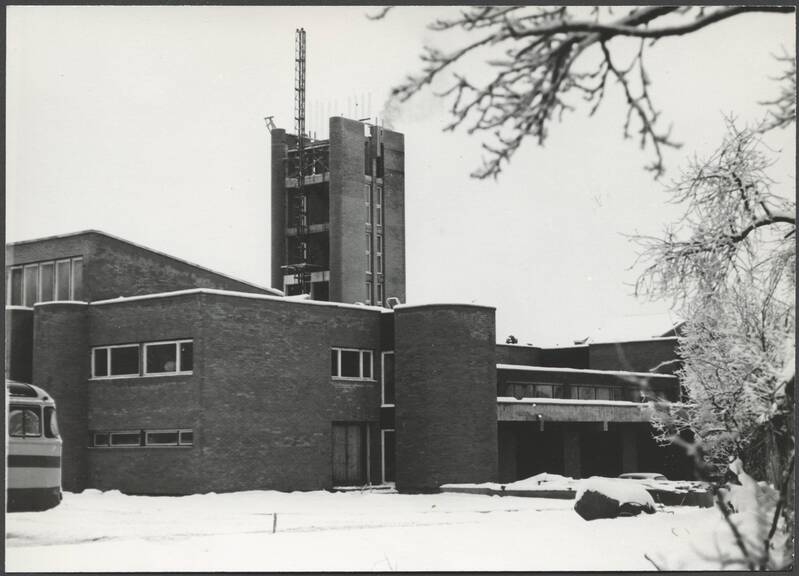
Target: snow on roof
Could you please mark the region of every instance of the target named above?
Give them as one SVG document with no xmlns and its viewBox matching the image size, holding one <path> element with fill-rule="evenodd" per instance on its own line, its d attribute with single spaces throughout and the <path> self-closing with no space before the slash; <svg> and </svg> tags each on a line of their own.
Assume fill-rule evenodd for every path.
<svg viewBox="0 0 799 576">
<path fill-rule="evenodd" d="M 133 301 L 176 297 L 185 295 L 202 294 L 208 294 L 250 299 L 268 300 L 287 303 L 303 305 L 328 306 L 352 309 L 368 310 L 378 312 L 392 312 L 382 307 L 302 299 L 290 298 L 263 294 L 204 288 L 189 289 L 153 294 L 149 294 L 94 301 L 90 305 L 101 305 L 121 303 Z"/>
<path fill-rule="evenodd" d="M 429 303 L 407 304 L 409 303 L 395 305 L 393 309 L 403 309 L 427 307 L 444 306 L 460 306 L 491 309 L 496 310 L 495 306 L 474 303 L 456 302 L 427 302 Z"/>
<path fill-rule="evenodd" d="M 168 258 L 214 274 L 266 291 L 272 294 L 283 295 L 282 291 L 269 287 L 262 286 L 209 268 L 155 249 L 121 238 L 97 229 L 89 229 L 81 231 L 26 240 L 6 244 L 8 247 L 36 242 L 66 238 L 88 234 L 98 234 L 124 243 L 149 252 L 163 256 Z"/>
<path fill-rule="evenodd" d="M 34 303 L 34 307 L 48 306 L 50 305 L 73 304 L 88 305 L 89 303 L 85 301 L 71 300 L 53 300 L 55 301 L 39 302 Z"/>
<path fill-rule="evenodd" d="M 7 305 L 5 306 L 6 310 L 32 310 L 33 308 L 31 307 L 19 305 Z"/>
<path fill-rule="evenodd" d="M 658 339 L 681 323 L 681 319 L 669 312 L 663 313 L 606 317 L 592 333 L 588 334 L 587 343 L 630 342 L 653 339 Z"/>
<path fill-rule="evenodd" d="M 584 369 L 535 366 L 507 364 L 496 364 L 497 370 L 515 370 L 549 372 L 580 373 L 603 375 L 611 375 L 656 378 L 677 378 L 673 375 L 646 372 L 637 372 L 606 370 Z"/>
<path fill-rule="evenodd" d="M 579 405 L 602 406 L 637 407 L 644 410 L 650 406 L 646 403 L 628 401 L 602 400 L 567 399 L 553 398 L 525 398 L 519 399 L 512 397 L 497 397 L 497 403 L 502 404 L 530 404 L 534 406 L 539 404 L 544 405 Z"/>
</svg>

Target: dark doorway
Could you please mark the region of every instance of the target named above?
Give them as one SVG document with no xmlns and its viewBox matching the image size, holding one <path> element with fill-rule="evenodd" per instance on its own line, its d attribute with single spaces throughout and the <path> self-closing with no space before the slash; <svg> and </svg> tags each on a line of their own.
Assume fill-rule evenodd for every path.
<svg viewBox="0 0 799 576">
<path fill-rule="evenodd" d="M 343 486 L 362 485 L 366 484 L 366 426 L 362 423 L 334 423 L 332 427 L 333 484 L 335 486 Z"/>
<path fill-rule="evenodd" d="M 621 440 L 618 426 L 609 423 L 606 431 L 601 422 L 581 425 L 580 436 L 581 470 L 581 476 L 585 478 L 592 476 L 615 477 L 622 473 L 621 450 Z"/>
</svg>

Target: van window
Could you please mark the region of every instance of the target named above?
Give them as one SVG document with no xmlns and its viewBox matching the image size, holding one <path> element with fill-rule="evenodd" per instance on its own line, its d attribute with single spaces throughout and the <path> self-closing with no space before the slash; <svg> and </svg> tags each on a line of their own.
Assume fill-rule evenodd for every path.
<svg viewBox="0 0 799 576">
<path fill-rule="evenodd" d="M 44 428 L 45 436 L 49 438 L 59 438 L 59 431 L 57 421 L 55 407 L 45 407 L 44 412 Z"/>
<path fill-rule="evenodd" d="M 10 437 L 41 437 L 41 413 L 39 407 L 29 406 L 11 405 L 9 411 L 8 429 Z"/>
</svg>

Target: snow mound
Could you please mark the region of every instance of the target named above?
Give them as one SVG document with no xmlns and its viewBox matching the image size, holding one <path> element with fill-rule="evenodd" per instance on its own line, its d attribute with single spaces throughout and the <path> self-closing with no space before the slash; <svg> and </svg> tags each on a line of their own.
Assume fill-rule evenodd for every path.
<svg viewBox="0 0 799 576">
<path fill-rule="evenodd" d="M 631 482 L 621 479 L 613 479 L 598 477 L 592 477 L 581 482 L 580 489 L 576 495 L 574 509 L 582 517 L 587 520 L 602 518 L 613 518 L 626 515 L 636 515 L 643 511 L 649 513 L 655 513 L 654 500 L 645 487 L 638 483 Z"/>
<path fill-rule="evenodd" d="M 572 478 L 556 474 L 545 473 L 542 473 L 505 485 L 505 489 L 510 490 L 565 490 L 574 489 L 576 481 Z"/>
</svg>

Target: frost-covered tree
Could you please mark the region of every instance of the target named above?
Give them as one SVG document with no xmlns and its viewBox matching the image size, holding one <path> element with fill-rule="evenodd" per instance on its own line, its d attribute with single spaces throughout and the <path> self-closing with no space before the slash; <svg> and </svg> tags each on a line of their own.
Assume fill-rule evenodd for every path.
<svg viewBox="0 0 799 576">
<path fill-rule="evenodd" d="M 715 154 L 704 160 L 695 159 L 669 190 L 673 201 L 686 207 L 682 220 L 666 229 L 662 238 L 638 237 L 644 259 L 650 263 L 638 284 L 638 291 L 655 297 L 672 296 L 687 320 L 678 346 L 685 365 L 680 373 L 685 403 L 671 409 L 658 420 L 662 442 L 693 437 L 694 448 L 701 451 L 707 464 L 722 471 L 732 458 L 740 457 L 750 474 L 778 485 L 788 453 L 792 451 L 792 434 L 784 423 L 792 407 L 787 398 L 792 395 L 795 310 L 795 202 L 774 194 L 767 171 L 771 161 L 757 131 L 736 129 L 731 121 L 727 138 Z"/>
<path fill-rule="evenodd" d="M 657 297 L 672 296 L 686 321 L 677 345 L 684 365 L 678 373 L 682 388 L 682 403 L 658 405 L 653 421 L 660 444 L 682 444 L 693 456 L 706 478 L 721 479 L 733 461 L 750 476 L 771 485 L 776 497 L 757 517 L 747 521 L 763 539 L 752 544 L 739 533 L 741 520 L 733 521 L 723 506 L 747 567 L 774 567 L 774 558 L 791 557 L 785 550 L 774 550 L 776 536 L 783 544 L 792 542 L 794 445 L 793 423 L 795 367 L 795 190 L 790 198 L 775 194 L 768 170 L 775 154 L 762 143 L 760 130 L 738 129 L 729 121 L 727 137 L 717 151 L 707 159 L 694 159 L 670 189 L 672 200 L 685 207 L 684 217 L 658 238 L 638 238 L 649 266 L 637 284 L 638 291 Z"/>
<path fill-rule="evenodd" d="M 646 50 L 660 40 L 699 33 L 707 27 L 729 19 L 757 12 L 785 14 L 794 12 L 796 7 L 761 4 L 748 6 L 647 6 L 643 7 L 527 6 L 473 6 L 454 9 L 452 16 L 431 22 L 430 29 L 454 43 L 456 47 L 447 51 L 426 45 L 421 56 L 421 68 L 393 90 L 393 98 L 402 103 L 439 80 L 445 87 L 437 94 L 448 99 L 452 121 L 446 129 L 466 128 L 468 132 L 483 134 L 486 157 L 483 165 L 472 173 L 477 178 L 497 177 L 524 141 L 530 139 L 543 146 L 551 127 L 564 113 L 583 108 L 593 115 L 605 97 L 607 86 L 618 83 L 627 107 L 623 136 L 637 138 L 641 146 L 650 148 L 655 156 L 647 168 L 659 177 L 664 171 L 663 148 L 680 146 L 672 136 L 650 94 L 651 78 L 647 71 Z M 789 99 L 779 99 L 774 105 L 790 108 L 794 103 Z M 384 18 L 390 9 L 386 8 L 371 17 Z"/>
</svg>

